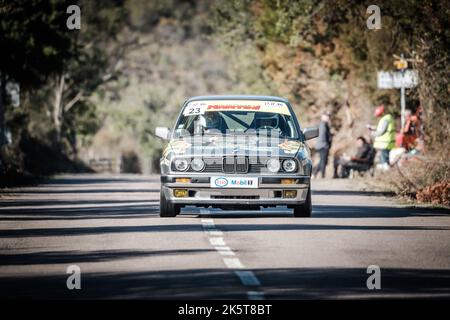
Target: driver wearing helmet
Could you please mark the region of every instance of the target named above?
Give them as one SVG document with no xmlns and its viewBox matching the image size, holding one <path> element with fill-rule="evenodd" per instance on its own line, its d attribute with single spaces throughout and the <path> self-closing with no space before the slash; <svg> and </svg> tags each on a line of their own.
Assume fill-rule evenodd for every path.
<svg viewBox="0 0 450 320">
<path fill-rule="evenodd" d="M 220 115 L 216 112 L 207 112 L 203 115 L 200 115 L 197 120 L 196 123 L 197 132 L 203 132 L 210 133 L 214 131 L 221 131 L 221 119 Z"/>
</svg>

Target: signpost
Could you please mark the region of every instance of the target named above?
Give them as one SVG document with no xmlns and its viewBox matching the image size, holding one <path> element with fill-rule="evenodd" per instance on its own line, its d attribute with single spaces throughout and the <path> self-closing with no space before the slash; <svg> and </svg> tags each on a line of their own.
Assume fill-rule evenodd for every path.
<svg viewBox="0 0 450 320">
<path fill-rule="evenodd" d="M 414 70 L 406 70 L 404 71 L 391 72 L 379 71 L 378 74 L 378 88 L 383 89 L 391 89 L 412 88 L 418 85 L 418 73 Z"/>
<path fill-rule="evenodd" d="M 417 71 L 413 70 L 407 70 L 408 65 L 407 61 L 403 57 L 403 53 L 400 59 L 395 61 L 394 64 L 400 71 L 392 72 L 379 71 L 377 79 L 378 87 L 380 89 L 400 89 L 401 97 L 401 124 L 402 132 L 404 127 L 405 121 L 405 108 L 406 110 L 405 101 L 405 88 L 412 88 L 418 85 L 419 80 Z"/>
</svg>

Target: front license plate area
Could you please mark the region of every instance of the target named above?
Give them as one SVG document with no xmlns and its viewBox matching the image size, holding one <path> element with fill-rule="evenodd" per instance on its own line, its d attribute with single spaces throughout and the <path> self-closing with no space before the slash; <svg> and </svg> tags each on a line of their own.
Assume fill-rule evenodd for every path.
<svg viewBox="0 0 450 320">
<path fill-rule="evenodd" d="M 216 176 L 212 176 L 210 180 L 210 187 L 213 188 L 258 188 L 258 178 L 256 177 L 232 177 Z"/>
</svg>

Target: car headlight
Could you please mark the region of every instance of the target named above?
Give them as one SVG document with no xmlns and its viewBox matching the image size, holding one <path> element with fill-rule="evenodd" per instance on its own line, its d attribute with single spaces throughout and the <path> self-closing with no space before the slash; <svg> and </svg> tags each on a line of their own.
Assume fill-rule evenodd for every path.
<svg viewBox="0 0 450 320">
<path fill-rule="evenodd" d="M 194 158 L 191 162 L 191 168 L 195 171 L 202 171 L 205 166 L 205 162 L 200 158 Z"/>
<path fill-rule="evenodd" d="M 289 173 L 293 172 L 297 169 L 297 165 L 295 160 L 291 159 L 286 159 L 285 161 L 284 159 L 282 166 L 284 171 Z"/>
<path fill-rule="evenodd" d="M 267 169 L 271 172 L 274 173 L 278 172 L 280 169 L 280 163 L 278 159 L 269 159 L 266 164 Z"/>
<path fill-rule="evenodd" d="M 188 169 L 189 165 L 189 161 L 186 159 L 175 159 L 174 161 L 174 165 L 176 169 L 176 170 L 181 171 L 186 171 Z"/>
</svg>

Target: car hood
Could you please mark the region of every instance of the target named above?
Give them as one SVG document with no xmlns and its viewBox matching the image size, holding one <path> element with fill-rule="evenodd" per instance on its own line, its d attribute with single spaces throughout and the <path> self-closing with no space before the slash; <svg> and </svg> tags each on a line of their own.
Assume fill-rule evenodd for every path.
<svg viewBox="0 0 450 320">
<path fill-rule="evenodd" d="M 304 146 L 303 143 L 297 140 L 283 139 L 268 139 L 251 136 L 239 137 L 235 137 L 224 139 L 214 136 L 210 137 L 188 138 L 175 139 L 170 141 L 163 152 L 163 157 L 176 156 L 197 156 L 210 157 L 230 155 L 236 155 L 249 156 L 253 155 L 266 156 L 292 157 Z"/>
</svg>

